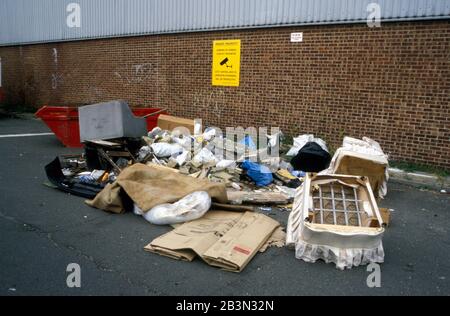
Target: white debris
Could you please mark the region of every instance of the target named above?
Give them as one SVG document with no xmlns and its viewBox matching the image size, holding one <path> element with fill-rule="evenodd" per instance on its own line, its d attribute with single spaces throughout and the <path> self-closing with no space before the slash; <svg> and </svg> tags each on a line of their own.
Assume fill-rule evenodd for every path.
<svg viewBox="0 0 450 316">
<path fill-rule="evenodd" d="M 177 156 L 176 157 L 175 159 L 178 165 L 179 166 L 183 166 L 186 162 L 190 160 L 191 156 L 190 152 L 186 151 L 183 152 Z"/>
<path fill-rule="evenodd" d="M 166 203 L 154 207 L 147 212 L 143 213 L 135 203 L 134 208 L 134 214 L 141 214 L 148 221 L 153 224 L 160 225 L 175 224 L 193 220 L 202 217 L 209 209 L 211 205 L 211 199 L 206 191 L 198 191 L 190 194 L 179 200 L 179 201 L 172 204 Z"/>
<path fill-rule="evenodd" d="M 173 142 L 181 146 L 185 149 L 190 151 L 192 147 L 192 138 L 189 136 L 183 136 L 181 137 L 173 137 Z"/>
<path fill-rule="evenodd" d="M 192 162 L 195 165 L 209 164 L 214 165 L 217 163 L 217 159 L 211 151 L 206 148 L 203 148 L 193 157 Z"/>
<path fill-rule="evenodd" d="M 268 144 L 270 148 L 273 148 L 280 144 L 280 139 L 282 136 L 283 135 L 281 131 L 279 131 L 279 132 L 272 135 L 266 135 L 266 136 L 268 139 Z"/>
<path fill-rule="evenodd" d="M 209 141 L 214 138 L 216 134 L 216 130 L 213 128 L 207 128 L 203 134 L 202 136 L 204 140 Z"/>
<path fill-rule="evenodd" d="M 239 190 L 241 190 L 241 188 L 239 184 L 234 182 L 232 182 L 231 185 L 234 189 Z"/>
<path fill-rule="evenodd" d="M 163 130 L 159 127 L 157 127 L 153 128 L 148 134 L 148 137 L 152 139 L 156 138 L 157 136 L 161 136 L 163 134 Z"/>
<path fill-rule="evenodd" d="M 183 152 L 183 148 L 180 145 L 176 144 L 161 143 L 163 142 L 159 143 L 155 143 L 151 145 L 151 147 L 155 155 L 159 158 L 170 157 L 174 155 L 179 154 Z"/>
<path fill-rule="evenodd" d="M 144 146 L 142 147 L 141 147 L 138 153 L 138 156 L 139 160 L 144 160 L 147 156 L 151 154 L 152 151 L 150 147 L 148 146 Z"/>
<path fill-rule="evenodd" d="M 221 170 L 229 168 L 235 168 L 236 166 L 236 162 L 233 160 L 227 160 L 226 159 L 219 161 L 216 165 L 216 170 L 220 171 Z"/>
</svg>

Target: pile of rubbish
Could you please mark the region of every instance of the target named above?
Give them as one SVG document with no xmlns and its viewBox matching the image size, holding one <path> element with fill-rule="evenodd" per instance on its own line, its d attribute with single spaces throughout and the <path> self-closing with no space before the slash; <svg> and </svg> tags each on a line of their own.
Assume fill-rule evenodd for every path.
<svg viewBox="0 0 450 316">
<path fill-rule="evenodd" d="M 357 139 L 346 137 L 332 158 L 324 141 L 311 135 L 304 135 L 294 138 L 292 147 L 286 148 L 282 141 L 284 136 L 281 132 L 257 138 L 249 134 L 224 137 L 219 129 L 214 127 L 202 128 L 201 121 L 162 115 L 158 119 L 158 126 L 142 135 L 142 128 L 120 127 L 113 137 L 101 127 L 120 120 L 111 116 L 127 112 L 120 101 L 113 101 L 113 105 L 105 103 L 80 108 L 80 126 L 92 126 L 83 132 L 84 154 L 77 156 L 59 156 L 44 168 L 52 187 L 87 198 L 86 203 L 92 207 L 115 213 L 132 212 L 154 225 L 173 225 L 175 229 L 149 243 L 144 249 L 165 256 L 190 261 L 198 256 L 209 265 L 236 272 L 242 271 L 254 255 L 270 246 L 289 246 L 295 249 L 295 257 L 311 263 L 319 259 L 334 263 L 341 269 L 371 262 L 382 262 L 384 258 L 381 237 L 387 223 L 385 210 L 379 210 L 376 201 L 387 194 L 388 161 L 379 144 L 369 138 Z M 279 222 L 264 214 L 268 211 L 290 211 L 286 236 Z M 107 122 L 100 127 L 92 128 L 93 121 Z M 127 118 L 126 124 L 133 124 L 132 119 Z"/>
</svg>

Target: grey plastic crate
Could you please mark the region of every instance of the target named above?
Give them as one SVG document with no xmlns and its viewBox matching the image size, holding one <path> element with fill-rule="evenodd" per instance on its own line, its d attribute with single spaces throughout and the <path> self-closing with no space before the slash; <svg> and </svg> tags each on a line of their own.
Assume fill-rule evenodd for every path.
<svg viewBox="0 0 450 316">
<path fill-rule="evenodd" d="M 146 119 L 135 117 L 126 102 L 122 100 L 116 100 L 107 102 L 79 107 L 79 116 L 80 138 L 81 142 L 89 140 L 103 140 L 126 137 L 140 137 L 147 134 L 147 130 Z"/>
</svg>

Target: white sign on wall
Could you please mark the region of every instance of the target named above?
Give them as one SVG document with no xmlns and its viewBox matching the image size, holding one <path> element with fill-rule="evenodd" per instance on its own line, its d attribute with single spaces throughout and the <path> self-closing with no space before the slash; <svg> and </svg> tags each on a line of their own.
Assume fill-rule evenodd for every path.
<svg viewBox="0 0 450 316">
<path fill-rule="evenodd" d="M 303 42 L 303 32 L 298 32 L 296 33 L 291 33 L 291 42 Z"/>
</svg>

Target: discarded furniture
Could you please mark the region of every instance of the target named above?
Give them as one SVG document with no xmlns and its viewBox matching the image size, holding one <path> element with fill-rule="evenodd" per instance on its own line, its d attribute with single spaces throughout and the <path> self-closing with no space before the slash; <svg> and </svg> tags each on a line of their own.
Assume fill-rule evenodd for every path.
<svg viewBox="0 0 450 316">
<path fill-rule="evenodd" d="M 362 176 L 368 177 L 370 183 L 373 191 L 376 197 L 383 198 L 387 193 L 387 182 L 389 178 L 388 169 L 388 156 L 384 154 L 379 144 L 375 141 L 364 136 L 362 140 L 350 137 L 345 137 L 343 141 L 342 147 L 338 148 L 335 153 L 331 162 L 330 166 L 325 173 L 332 174 L 340 174 Z"/>
<path fill-rule="evenodd" d="M 384 262 L 384 253 L 382 243 L 382 236 L 384 232 L 384 223 L 367 177 L 362 177 L 342 175 L 320 175 L 306 174 L 304 185 L 298 189 L 294 202 L 293 209 L 289 217 L 287 231 L 287 245 L 295 248 L 295 257 L 308 262 L 314 262 L 319 259 L 329 262 L 334 262 L 337 268 L 342 269 L 372 262 Z"/>
</svg>

